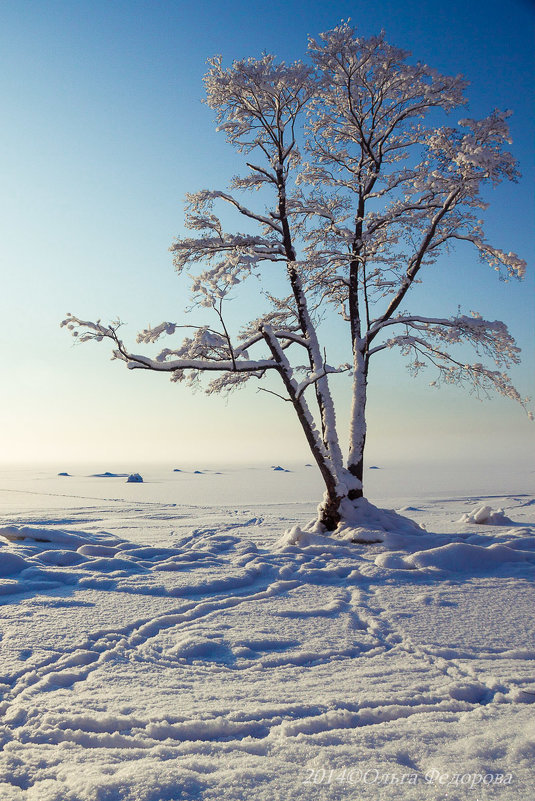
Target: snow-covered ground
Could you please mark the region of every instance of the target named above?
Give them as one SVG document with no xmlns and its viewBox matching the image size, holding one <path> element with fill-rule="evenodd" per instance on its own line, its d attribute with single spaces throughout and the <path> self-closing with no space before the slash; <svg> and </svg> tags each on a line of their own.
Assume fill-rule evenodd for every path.
<svg viewBox="0 0 535 801">
<path fill-rule="evenodd" d="M 0 475 L 1 726 L 0 801 L 177 801 L 181 799 L 400 799 L 525 801 L 534 797 L 535 605 L 535 503 L 532 474 L 422 471 L 368 470 L 370 500 L 426 527 L 411 526 L 393 515 L 365 511 L 355 538 L 382 541 L 360 544 L 303 533 L 321 492 L 314 468 L 277 465 L 249 469 L 176 465 L 164 469 L 137 465 L 2 471 Z M 131 472 L 141 472 L 143 483 L 125 483 Z"/>
</svg>

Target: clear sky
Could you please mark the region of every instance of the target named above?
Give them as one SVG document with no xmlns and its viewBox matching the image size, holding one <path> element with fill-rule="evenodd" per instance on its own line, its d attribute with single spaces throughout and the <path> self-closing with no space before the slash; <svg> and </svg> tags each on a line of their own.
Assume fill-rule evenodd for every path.
<svg viewBox="0 0 535 801">
<path fill-rule="evenodd" d="M 146 461 L 273 460 L 308 459 L 301 432 L 289 406 L 250 387 L 226 399 L 192 393 L 161 375 L 128 372 L 121 363 L 111 362 L 105 344 L 76 347 L 59 323 L 68 310 L 87 319 L 122 317 L 130 341 L 145 324 L 178 319 L 186 302 L 184 285 L 174 274 L 168 247 L 182 231 L 184 193 L 205 187 L 223 189 L 240 167 L 239 158 L 215 131 L 212 112 L 201 103 L 206 58 L 220 52 L 226 61 L 267 51 L 289 60 L 304 57 L 307 39 L 349 17 L 363 36 L 385 29 L 388 40 L 445 73 L 462 73 L 471 81 L 469 114 L 482 117 L 496 107 L 512 109 L 513 150 L 524 174 L 519 184 L 501 187 L 492 194 L 487 227 L 493 245 L 527 258 L 531 273 L 523 284 L 500 283 L 492 271 L 463 254 L 452 255 L 421 289 L 421 309 L 450 316 L 459 305 L 508 322 L 523 351 L 524 363 L 513 373 L 521 394 L 535 394 L 533 239 L 534 44 L 535 6 L 528 0 L 461 0 L 355 0 L 351 2 L 226 0 L 125 2 L 113 0 L 4 0 L 0 5 L 0 91 L 3 115 L 0 137 L 2 235 L 0 239 L 2 392 L 0 397 L 2 461 L 52 461 L 62 468 L 85 459 L 109 464 Z M 427 387 L 432 375 L 413 381 L 400 361 L 376 360 L 369 405 L 369 459 L 461 459 L 470 454 L 495 460 L 528 459 L 535 433 L 519 406 L 500 398 L 483 404 L 454 388 L 436 391 Z M 344 417 L 349 385 L 340 380 L 337 392 Z"/>
</svg>

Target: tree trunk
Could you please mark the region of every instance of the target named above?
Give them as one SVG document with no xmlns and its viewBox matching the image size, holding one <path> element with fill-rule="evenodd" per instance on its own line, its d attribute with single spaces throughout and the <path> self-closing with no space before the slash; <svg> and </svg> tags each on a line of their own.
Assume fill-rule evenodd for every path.
<svg viewBox="0 0 535 801">
<path fill-rule="evenodd" d="M 366 419 L 365 415 L 367 392 L 367 374 L 368 366 L 363 342 L 359 342 L 355 348 L 354 359 L 353 394 L 353 401 L 350 426 L 350 451 L 348 461 L 348 470 L 357 481 L 358 486 L 351 488 L 348 494 L 349 500 L 354 500 L 363 496 L 363 460 L 366 437 Z"/>
<path fill-rule="evenodd" d="M 291 366 L 270 326 L 264 325 L 261 330 L 263 336 L 275 360 L 279 365 L 279 373 L 302 427 L 313 456 L 318 466 L 324 481 L 326 489 L 324 500 L 320 508 L 320 521 L 330 531 L 335 529 L 340 519 L 339 506 L 342 497 L 338 494 L 339 480 L 336 469 L 321 437 L 315 426 L 313 417 L 303 395 L 299 395 Z"/>
<path fill-rule="evenodd" d="M 334 531 L 338 525 L 341 519 L 340 511 L 339 509 L 342 498 L 335 493 L 331 496 L 327 490 L 323 503 L 319 506 L 318 513 L 319 511 L 318 519 L 321 524 L 324 525 L 327 531 Z"/>
<path fill-rule="evenodd" d="M 278 198 L 278 211 L 283 233 L 283 245 L 287 259 L 287 272 L 294 296 L 297 314 L 302 332 L 308 342 L 308 355 L 311 372 L 321 373 L 326 367 L 321 355 L 316 329 L 310 318 L 307 300 L 296 264 L 296 254 L 292 239 L 286 204 L 286 187 L 284 173 L 282 168 L 278 168 L 276 172 L 277 176 Z M 338 482 L 343 474 L 343 460 L 336 429 L 336 418 L 334 405 L 327 378 L 325 376 L 315 381 L 315 393 L 319 411 L 323 442 L 327 450 Z M 282 163 L 282 144 L 278 155 Z"/>
</svg>

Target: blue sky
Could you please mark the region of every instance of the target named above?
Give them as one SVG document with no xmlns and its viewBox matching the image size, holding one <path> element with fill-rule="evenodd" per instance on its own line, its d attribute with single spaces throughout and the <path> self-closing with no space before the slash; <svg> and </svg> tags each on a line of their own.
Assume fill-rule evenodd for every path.
<svg viewBox="0 0 535 801">
<path fill-rule="evenodd" d="M 57 326 L 67 310 L 90 319 L 119 317 L 128 323 L 124 336 L 165 319 L 177 320 L 185 304 L 185 285 L 174 276 L 168 246 L 183 230 L 183 195 L 202 187 L 223 188 L 240 167 L 239 159 L 215 130 L 212 112 L 201 103 L 206 58 L 220 52 L 226 61 L 270 51 L 287 60 L 305 57 L 306 39 L 350 17 L 363 36 L 385 29 L 388 40 L 445 73 L 462 73 L 471 81 L 469 114 L 482 117 L 494 108 L 512 108 L 513 151 L 520 162 L 523 180 L 492 192 L 487 228 L 493 245 L 516 252 L 533 265 L 534 8 L 528 0 L 511 0 L 506 8 L 494 0 L 338 2 L 139 2 L 71 2 L 4 0 L 0 6 L 0 89 L 4 120 L 1 127 L 2 309 L 0 340 L 3 368 L 2 417 L 3 461 L 51 460 L 59 466 L 87 459 L 103 463 L 148 461 L 308 459 L 301 433 L 287 405 L 251 388 L 225 399 L 196 395 L 158 375 L 131 373 L 109 359 L 105 346 L 72 347 L 70 338 Z M 369 460 L 398 459 L 528 458 L 534 434 L 521 409 L 502 399 L 482 404 L 454 388 L 432 392 L 427 385 L 432 376 L 413 381 L 401 363 L 384 360 L 371 376 Z M 523 350 L 525 360 L 514 376 L 522 394 L 534 394 L 534 271 L 523 284 L 502 284 L 491 271 L 461 252 L 447 261 L 421 288 L 421 309 L 452 315 L 458 304 L 507 321 Z M 343 381 L 336 387 L 344 418 L 348 386 Z"/>
</svg>

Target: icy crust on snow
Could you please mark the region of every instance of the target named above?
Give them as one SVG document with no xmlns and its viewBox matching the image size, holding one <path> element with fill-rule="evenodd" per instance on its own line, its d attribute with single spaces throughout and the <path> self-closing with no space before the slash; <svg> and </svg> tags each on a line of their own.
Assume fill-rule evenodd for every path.
<svg viewBox="0 0 535 801">
<path fill-rule="evenodd" d="M 514 523 L 507 526 L 458 524 L 465 500 L 414 504 L 410 512 L 416 519 L 360 501 L 350 519 L 331 536 L 295 524 L 313 511 L 275 504 L 260 509 L 189 507 L 124 502 L 79 509 L 26 513 L 23 521 L 12 514 L 0 531 L 0 612 L 2 659 L 0 678 L 0 799 L 10 801 L 176 801 L 189 798 L 210 801 L 365 798 L 375 801 L 422 801 L 441 796 L 463 801 L 477 797 L 516 801 L 534 797 L 532 707 L 534 700 L 535 606 L 535 528 L 532 499 L 511 498 L 500 501 Z M 444 783 L 443 776 L 482 776 L 511 775 L 510 782 L 486 787 Z M 367 780 L 347 782 L 350 771 L 371 771 Z"/>
</svg>

